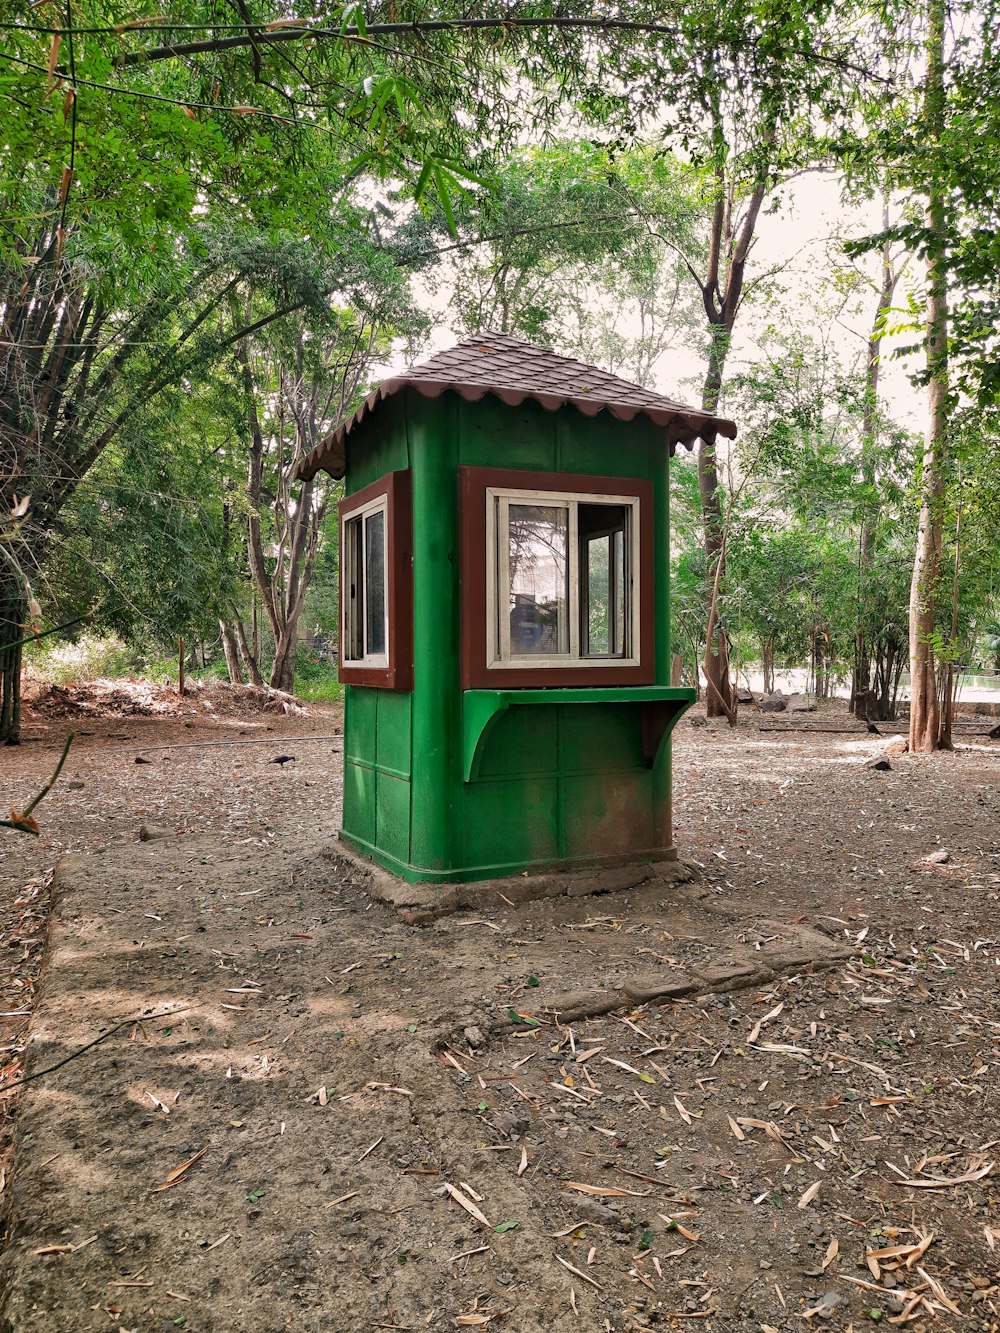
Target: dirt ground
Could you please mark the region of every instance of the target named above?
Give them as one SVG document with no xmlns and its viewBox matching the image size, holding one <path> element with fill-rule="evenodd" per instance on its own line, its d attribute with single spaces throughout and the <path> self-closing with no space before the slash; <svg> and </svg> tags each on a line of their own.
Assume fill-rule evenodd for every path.
<svg viewBox="0 0 1000 1333">
<path fill-rule="evenodd" d="M 337 853 L 341 721 L 335 708 L 290 717 L 195 697 L 182 713 L 128 714 L 128 692 L 115 717 L 40 714 L 19 750 L 2 753 L 0 800 L 19 809 L 50 775 L 68 727 L 78 734 L 59 784 L 37 811 L 43 836 L 5 835 L 3 851 L 0 1104 L 7 1147 L 0 1177 L 7 1243 L 0 1265 L 0 1305 L 9 1333 L 83 1333 L 103 1329 L 327 1333 L 486 1327 L 517 1332 L 701 1327 L 709 1330 L 858 1329 L 874 1323 L 1000 1331 L 1000 845 L 1000 747 L 971 722 L 955 755 L 891 757 L 889 772 L 865 767 L 892 742 L 854 729 L 842 713 L 773 719 L 745 713 L 739 728 L 679 726 L 675 746 L 677 848 L 699 871 L 687 884 L 652 871 L 626 892 L 508 904 L 501 895 L 417 930 L 381 900 L 377 877 Z"/>
</svg>

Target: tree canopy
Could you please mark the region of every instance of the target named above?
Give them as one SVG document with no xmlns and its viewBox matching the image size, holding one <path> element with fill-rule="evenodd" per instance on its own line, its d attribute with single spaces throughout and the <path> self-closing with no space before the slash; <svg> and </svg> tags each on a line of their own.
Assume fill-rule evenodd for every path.
<svg viewBox="0 0 1000 1333">
<path fill-rule="evenodd" d="M 705 445 L 680 570 L 705 601 L 700 613 L 685 593 L 686 626 L 702 637 L 711 706 L 732 713 L 729 644 L 750 634 L 764 651 L 802 654 L 819 636 L 839 662 L 853 656 L 856 690 L 877 674 L 883 699 L 898 665 L 898 573 L 929 466 L 878 408 L 882 336 L 910 328 L 922 344 L 925 295 L 914 276 L 929 258 L 947 298 L 947 350 L 952 370 L 934 455 L 935 587 L 942 593 L 921 633 L 941 661 L 956 661 L 995 615 L 993 553 L 987 532 L 995 507 L 997 248 L 996 109 L 1000 102 L 995 0 L 952 2 L 933 83 L 924 56 L 935 11 L 896 0 L 738 0 L 733 4 L 489 7 L 407 2 L 280 10 L 263 0 L 182 0 L 166 14 L 102 0 L 40 6 L 13 0 L 0 19 L 0 124 L 6 170 L 0 192 L 0 512 L 7 514 L 0 551 L 0 736 L 16 738 L 20 645 L 36 623 L 39 598 L 58 620 L 82 613 L 127 636 L 155 620 L 160 636 L 220 633 L 238 670 L 261 670 L 244 617 L 262 607 L 277 663 L 282 633 L 294 633 L 311 573 L 334 536 L 328 495 L 290 482 L 295 451 L 324 431 L 396 351 L 444 322 L 459 332 L 494 325 L 660 387 L 668 353 L 701 351 L 701 402 L 743 416 L 747 442 L 730 458 Z M 853 254 L 910 256 L 909 279 L 877 282 L 866 365 L 836 367 L 802 326 L 778 339 L 763 332 L 769 271 L 757 248 L 785 184 L 812 170 L 839 173 L 850 196 L 891 199 L 883 227 L 849 243 Z M 793 579 L 824 594 L 778 605 L 771 593 Z M 960 575 L 955 598 L 944 588 L 953 531 Z M 752 327 L 757 361 L 732 350 Z"/>
</svg>

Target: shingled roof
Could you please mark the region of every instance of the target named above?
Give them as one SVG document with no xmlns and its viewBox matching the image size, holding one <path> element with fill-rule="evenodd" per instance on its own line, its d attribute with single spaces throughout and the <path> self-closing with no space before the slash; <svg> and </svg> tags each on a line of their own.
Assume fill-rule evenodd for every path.
<svg viewBox="0 0 1000 1333">
<path fill-rule="evenodd" d="M 346 439 L 384 400 L 409 387 L 431 400 L 450 390 L 473 403 L 490 393 L 511 407 L 530 399 L 552 412 L 569 403 L 589 417 L 606 410 L 615 419 L 628 422 L 642 415 L 664 429 L 671 454 L 679 442 L 691 446 L 697 438 L 711 438 L 718 434 L 734 439 L 737 432 L 734 422 L 683 405 L 585 363 L 556 354 L 500 333 L 486 332 L 461 343 L 382 382 L 350 417 L 345 419 L 299 464 L 299 477 L 308 480 L 321 468 L 339 478 L 345 474 Z"/>
</svg>

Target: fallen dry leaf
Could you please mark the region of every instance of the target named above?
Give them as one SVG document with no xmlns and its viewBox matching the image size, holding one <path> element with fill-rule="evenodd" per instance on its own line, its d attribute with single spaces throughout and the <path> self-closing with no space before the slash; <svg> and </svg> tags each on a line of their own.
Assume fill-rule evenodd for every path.
<svg viewBox="0 0 1000 1333">
<path fill-rule="evenodd" d="M 472 1200 L 467 1197 L 464 1193 L 446 1181 L 439 1192 L 445 1192 L 451 1197 L 480 1224 L 488 1228 L 493 1226 Z"/>
<path fill-rule="evenodd" d="M 799 1209 L 805 1209 L 814 1200 L 821 1190 L 822 1185 L 822 1181 L 817 1181 L 806 1189 L 799 1199 L 797 1205 Z"/>
<path fill-rule="evenodd" d="M 990 1162 L 975 1170 L 971 1170 L 953 1178 L 938 1178 L 932 1177 L 925 1179 L 909 1178 L 897 1167 L 886 1160 L 886 1165 L 902 1179 L 894 1183 L 904 1186 L 916 1188 L 947 1188 L 958 1185 L 969 1183 L 983 1178 L 992 1172 L 995 1167 L 995 1162 Z"/>
<path fill-rule="evenodd" d="M 757 1021 L 748 1034 L 746 1039 L 748 1043 L 752 1044 L 756 1041 L 764 1024 L 780 1014 L 784 1007 L 784 1003 L 780 1002 Z"/>
<path fill-rule="evenodd" d="M 599 1197 L 644 1197 L 653 1191 L 650 1190 L 644 1191 L 633 1191 L 616 1187 L 594 1186 L 578 1182 L 566 1181 L 566 1187 L 583 1194 Z"/>
<path fill-rule="evenodd" d="M 207 1148 L 203 1148 L 187 1161 L 177 1168 L 170 1172 L 161 1184 L 153 1188 L 152 1192 L 159 1192 L 182 1182 L 186 1177 L 184 1173 L 207 1152 Z"/>
<path fill-rule="evenodd" d="M 560 1256 L 556 1255 L 556 1260 L 564 1267 L 584 1281 L 599 1290 L 603 1289 L 597 1281 L 564 1259 Z"/>
</svg>

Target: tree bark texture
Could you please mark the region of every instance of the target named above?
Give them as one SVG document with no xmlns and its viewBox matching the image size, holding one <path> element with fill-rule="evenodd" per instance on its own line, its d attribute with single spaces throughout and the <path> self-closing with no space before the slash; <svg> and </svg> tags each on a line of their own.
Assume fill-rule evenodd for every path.
<svg viewBox="0 0 1000 1333">
<path fill-rule="evenodd" d="M 702 393 L 702 407 L 706 412 L 717 413 L 728 351 L 744 289 L 746 265 L 759 214 L 768 190 L 768 177 L 762 172 L 739 217 L 732 184 L 725 172 L 726 153 L 721 120 L 716 115 L 714 133 L 716 144 L 715 201 L 710 228 L 708 261 L 704 280 L 698 279 L 708 325 L 708 362 Z M 735 724 L 736 700 L 730 669 L 728 637 L 720 607 L 725 587 L 725 517 L 720 488 L 715 440 L 708 440 L 700 445 L 698 468 L 706 561 L 707 629 L 703 669 L 707 680 L 706 707 L 708 716 L 726 716 Z"/>
<path fill-rule="evenodd" d="M 232 627 L 238 646 L 243 665 L 251 684 L 260 687 L 265 685 L 259 667 L 259 646 L 255 648 L 248 642 L 245 627 L 241 617 L 234 607 L 232 618 Z"/>
<path fill-rule="evenodd" d="M 22 580 L 12 571 L 0 578 L 0 744 L 15 745 L 20 743 L 21 674 L 23 648 L 22 644 L 27 616 L 27 601 Z"/>
<path fill-rule="evenodd" d="M 231 684 L 245 684 L 241 667 L 240 656 L 236 638 L 230 625 L 224 620 L 220 619 L 219 623 L 222 645 L 229 678 Z"/>
<path fill-rule="evenodd" d="M 294 689 L 298 629 L 319 546 L 320 533 L 328 502 L 321 479 L 300 483 L 296 495 L 292 493 L 294 471 L 299 460 L 315 445 L 319 431 L 319 407 L 315 388 L 307 385 L 299 367 L 279 368 L 274 416 L 266 437 L 257 407 L 257 391 L 247 348 L 241 347 L 236 354 L 243 374 L 250 432 L 247 484 L 248 514 L 248 555 L 254 585 L 264 607 L 274 640 L 274 654 L 268 684 L 291 695 Z M 264 472 L 267 461 L 275 496 L 270 501 L 273 550 L 266 551 L 262 525 L 265 500 Z"/>
<path fill-rule="evenodd" d="M 876 716 L 881 719 L 889 716 L 882 708 L 872 714 L 872 695 L 873 659 L 879 648 L 876 637 L 870 633 L 875 534 L 881 515 L 881 504 L 875 493 L 877 482 L 875 455 L 879 428 L 878 403 L 880 359 L 885 315 L 891 305 L 899 275 L 892 262 L 890 243 L 886 241 L 882 253 L 882 272 L 878 303 L 867 345 L 862 432 L 861 463 L 862 480 L 869 494 L 862 514 L 859 533 L 857 615 L 851 709 L 858 717 Z M 882 229 L 887 230 L 890 222 L 887 196 L 883 200 Z"/>
<path fill-rule="evenodd" d="M 933 641 L 943 533 L 943 505 L 946 475 L 949 386 L 947 265 L 944 253 L 945 200 L 937 185 L 930 184 L 926 212 L 928 229 L 926 334 L 928 381 L 928 423 L 922 461 L 920 512 L 909 602 L 909 646 L 911 685 L 909 743 L 911 752 L 927 752 L 940 748 L 942 715 L 937 685 Z M 928 137 L 937 143 L 944 127 L 944 90 L 945 0 L 928 0 L 925 112 Z"/>
</svg>

